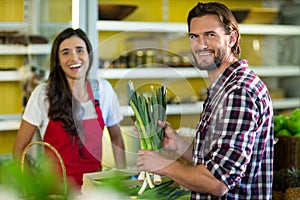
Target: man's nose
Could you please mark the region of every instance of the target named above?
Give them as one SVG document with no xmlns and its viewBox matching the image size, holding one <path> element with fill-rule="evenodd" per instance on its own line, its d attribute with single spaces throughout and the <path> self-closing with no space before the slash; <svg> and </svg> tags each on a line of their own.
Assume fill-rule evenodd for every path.
<svg viewBox="0 0 300 200">
<path fill-rule="evenodd" d="M 197 41 L 198 45 L 202 48 L 207 48 L 207 42 L 205 38 L 206 37 L 200 36 L 199 36 L 196 41 Z"/>
</svg>

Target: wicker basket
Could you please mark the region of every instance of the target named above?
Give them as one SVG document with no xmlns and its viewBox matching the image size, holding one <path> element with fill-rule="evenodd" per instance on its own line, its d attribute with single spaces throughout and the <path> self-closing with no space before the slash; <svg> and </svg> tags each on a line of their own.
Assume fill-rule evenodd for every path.
<svg viewBox="0 0 300 200">
<path fill-rule="evenodd" d="M 280 191 L 273 190 L 272 193 L 272 199 L 275 200 L 284 200 L 285 194 L 284 192 Z"/>
<path fill-rule="evenodd" d="M 66 169 L 62 158 L 58 151 L 50 144 L 46 142 L 38 141 L 34 141 L 36 142 L 32 142 L 27 145 L 22 153 L 21 162 L 21 170 L 22 174 L 24 174 L 24 170 L 25 160 L 26 155 L 30 148 L 34 145 L 41 145 L 46 146 L 52 150 L 55 154 L 59 160 L 61 168 L 62 168 L 63 179 L 64 183 L 64 193 L 62 198 L 56 198 L 59 196 L 55 195 L 50 195 L 49 199 L 67 199 L 68 193 L 68 184 L 67 180 Z"/>
<path fill-rule="evenodd" d="M 288 188 L 285 192 L 285 194 L 284 199 L 287 200 L 300 200 L 300 187 L 292 187 Z"/>
<path fill-rule="evenodd" d="M 300 154 L 299 156 L 300 148 L 300 137 L 288 136 L 278 136 L 277 134 L 278 141 L 274 147 L 274 170 L 277 171 L 281 169 L 295 167 L 300 168 Z"/>
</svg>

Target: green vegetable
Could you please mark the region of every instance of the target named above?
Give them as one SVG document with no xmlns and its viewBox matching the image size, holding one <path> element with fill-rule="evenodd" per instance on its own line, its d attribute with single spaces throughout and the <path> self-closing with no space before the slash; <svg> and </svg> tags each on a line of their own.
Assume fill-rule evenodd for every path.
<svg viewBox="0 0 300 200">
<path fill-rule="evenodd" d="M 291 116 L 296 116 L 300 117 L 300 108 L 297 108 L 293 110 L 291 114 Z"/>
<path fill-rule="evenodd" d="M 274 117 L 274 132 L 277 133 L 282 129 L 285 129 L 286 128 L 286 124 L 288 119 L 288 117 L 281 115 L 277 115 L 275 116 Z"/>
<path fill-rule="evenodd" d="M 129 96 L 129 103 L 133 111 L 136 118 L 135 124 L 140 135 L 141 145 L 141 149 L 148 149 L 156 151 L 160 151 L 162 147 L 161 144 L 161 138 L 162 140 L 164 130 L 157 124 L 158 120 L 165 121 L 166 115 L 166 90 L 165 86 L 158 87 L 155 91 L 151 86 L 151 95 L 147 97 L 142 93 L 138 93 L 136 92 L 132 81 L 129 81 L 127 85 L 127 89 Z"/>
<path fill-rule="evenodd" d="M 151 87 L 151 92 L 149 96 L 147 96 L 142 93 L 137 93 L 135 89 L 132 81 L 129 81 L 127 85 L 127 89 L 129 96 L 129 103 L 134 113 L 136 119 L 135 124 L 140 136 L 140 143 L 142 149 L 147 149 L 159 152 L 162 148 L 161 142 L 164 132 L 163 128 L 158 125 L 158 120 L 165 121 L 166 115 L 166 88 L 163 86 L 159 87 L 154 91 L 153 87 Z M 147 187 L 148 184 L 150 188 L 153 188 L 154 186 L 151 180 L 150 174 L 147 172 L 140 172 L 139 180 L 143 180 L 143 184 L 138 194 L 141 195 Z M 161 184 L 161 178 L 156 175 L 155 176 L 154 184 Z"/>
<path fill-rule="evenodd" d="M 279 115 L 275 115 L 274 118 L 274 130 L 275 134 L 279 135 L 283 135 L 296 136 L 297 134 L 297 138 L 299 136 L 300 128 L 300 108 L 296 108 L 291 112 L 289 116 Z"/>
<path fill-rule="evenodd" d="M 177 199 L 186 195 L 188 197 L 185 199 L 190 199 L 190 191 L 182 188 L 177 185 L 173 180 L 168 180 L 166 181 L 160 185 L 150 190 L 145 191 L 144 193 L 137 197 L 139 198 L 136 199 L 154 199 L 158 200 L 173 199 Z"/>
<path fill-rule="evenodd" d="M 288 130 L 294 134 L 298 132 L 300 132 L 300 109 L 297 109 L 293 111 L 290 116 L 287 122 L 287 124 Z"/>
<path fill-rule="evenodd" d="M 277 135 L 288 136 L 292 136 L 292 133 L 290 132 L 286 129 L 281 129 L 277 134 Z"/>
<path fill-rule="evenodd" d="M 1 185 L 16 191 L 20 197 L 20 199 L 40 200 L 41 199 L 50 199 L 53 195 L 57 197 L 56 199 L 65 199 L 63 200 L 69 199 L 68 193 L 67 196 L 63 196 L 64 186 L 62 182 L 57 179 L 53 174 L 55 174 L 53 167 L 49 161 L 46 157 L 42 157 L 37 160 L 39 167 L 30 165 L 23 173 L 21 170 L 21 166 L 17 163 L 13 161 L 8 162 L 4 165 L 0 164 L 0 179 Z"/>
</svg>

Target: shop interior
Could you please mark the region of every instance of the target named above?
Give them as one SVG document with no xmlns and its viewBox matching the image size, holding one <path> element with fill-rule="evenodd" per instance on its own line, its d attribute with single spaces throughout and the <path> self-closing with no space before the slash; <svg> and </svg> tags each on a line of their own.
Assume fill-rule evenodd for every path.
<svg viewBox="0 0 300 200">
<path fill-rule="evenodd" d="M 135 166 L 135 153 L 140 147 L 139 141 L 132 129 L 135 120 L 133 111 L 130 107 L 126 85 L 131 79 L 140 92 L 148 92 L 152 86 L 163 85 L 167 86 L 167 121 L 185 137 L 190 138 L 194 137 L 196 125 L 199 119 L 209 83 L 207 74 L 193 67 L 193 59 L 191 55 L 187 34 L 186 18 L 188 11 L 199 1 L 189 0 L 65 0 L 0 0 L 0 7 L 0 123 L 0 161 L 11 159 L 12 148 L 26 102 L 35 86 L 41 82 L 46 80 L 49 73 L 49 57 L 52 43 L 55 36 L 66 27 L 79 27 L 85 30 L 93 44 L 95 58 L 93 67 L 90 74 L 91 78 L 105 78 L 111 83 L 118 97 L 124 119 L 121 124 L 122 133 L 127 151 L 127 166 Z M 248 60 L 250 66 L 263 80 L 267 84 L 273 103 L 275 115 L 282 115 L 289 116 L 292 111 L 300 107 L 300 12 L 300 0 L 219 0 L 232 10 L 238 21 L 242 39 L 241 40 L 242 57 Z M 107 152 L 103 155 L 103 164 L 108 168 L 115 168 L 107 132 L 103 138 L 103 147 Z M 291 157 L 292 161 L 285 166 L 280 165 L 277 169 L 294 166 L 300 167 L 300 159 L 296 160 Z M 300 151 L 300 142 L 291 142 L 290 140 L 280 146 L 298 145 Z M 277 161 L 283 163 L 286 161 Z"/>
</svg>

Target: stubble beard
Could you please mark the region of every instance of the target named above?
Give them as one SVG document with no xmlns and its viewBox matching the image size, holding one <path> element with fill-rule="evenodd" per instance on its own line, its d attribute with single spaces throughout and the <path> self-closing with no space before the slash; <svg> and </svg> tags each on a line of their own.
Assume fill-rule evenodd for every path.
<svg viewBox="0 0 300 200">
<path fill-rule="evenodd" d="M 222 55 L 222 53 L 220 49 L 218 49 L 216 54 L 213 55 L 215 55 L 213 61 L 207 60 L 203 60 L 199 62 L 198 58 L 197 60 L 197 55 L 194 55 L 200 52 L 197 50 L 194 52 L 192 52 L 192 55 L 195 61 L 195 65 L 198 69 L 203 70 L 204 70 L 208 71 L 217 69 L 221 64 L 223 59 L 224 55 Z M 211 51 L 214 53 L 215 53 L 215 51 Z"/>
</svg>

